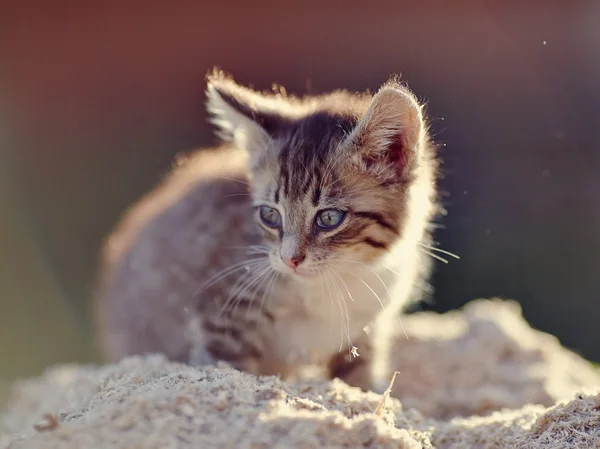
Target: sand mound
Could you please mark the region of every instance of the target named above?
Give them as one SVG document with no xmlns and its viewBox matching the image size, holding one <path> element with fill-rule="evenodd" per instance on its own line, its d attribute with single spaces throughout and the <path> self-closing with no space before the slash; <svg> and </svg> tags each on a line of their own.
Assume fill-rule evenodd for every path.
<svg viewBox="0 0 600 449">
<path fill-rule="evenodd" d="M 341 381 L 288 384 L 273 377 L 257 378 L 226 367 L 195 368 L 169 362 L 159 356 L 129 358 L 114 366 L 62 366 L 50 369 L 40 378 L 16 383 L 11 400 L 0 421 L 0 449 L 40 448 L 251 448 L 456 448 L 600 448 L 600 375 L 590 364 L 560 346 L 554 337 L 532 330 L 522 318 L 518 306 L 513 302 L 475 301 L 461 311 L 440 315 L 425 313 L 403 319 L 410 340 L 398 337 L 395 366 L 400 372 L 393 393 L 403 400 L 389 399 L 382 414 L 374 414 L 382 396 L 354 388 Z"/>
</svg>

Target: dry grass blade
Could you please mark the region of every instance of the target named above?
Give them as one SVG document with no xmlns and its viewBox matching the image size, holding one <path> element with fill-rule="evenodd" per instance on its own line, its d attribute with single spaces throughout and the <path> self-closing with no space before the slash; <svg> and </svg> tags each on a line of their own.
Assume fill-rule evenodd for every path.
<svg viewBox="0 0 600 449">
<path fill-rule="evenodd" d="M 373 412 L 378 416 L 382 416 L 383 412 L 385 409 L 386 402 L 387 398 L 391 395 L 391 393 L 396 377 L 397 374 L 401 374 L 399 373 L 401 372 L 395 371 L 388 387 L 384 392 L 380 401 L 375 411 Z"/>
</svg>

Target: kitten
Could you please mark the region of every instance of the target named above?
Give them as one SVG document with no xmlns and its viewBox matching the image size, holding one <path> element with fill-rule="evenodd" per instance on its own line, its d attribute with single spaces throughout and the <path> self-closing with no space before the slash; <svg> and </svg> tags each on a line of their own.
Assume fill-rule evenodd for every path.
<svg viewBox="0 0 600 449">
<path fill-rule="evenodd" d="M 374 94 L 337 91 L 325 95 L 300 98 L 286 95 L 282 89 L 275 94 L 260 93 L 236 84 L 233 79 L 216 70 L 207 76 L 207 107 L 224 145 L 220 148 L 201 150 L 173 172 L 159 187 L 131 209 L 105 246 L 96 306 L 96 323 L 101 345 L 111 361 L 133 354 L 161 352 L 171 359 L 196 364 L 209 364 L 221 359 L 244 371 L 257 374 L 278 374 L 285 378 L 298 374 L 303 366 L 313 363 L 327 368 L 330 376 L 342 376 L 358 363 L 368 363 L 372 378 L 361 387 L 381 389 L 388 380 L 387 354 L 390 335 L 398 331 L 401 307 L 418 298 L 431 267 L 425 249 L 430 246 L 432 221 L 438 211 L 436 188 L 438 164 L 423 116 L 423 110 L 414 95 L 394 78 L 386 83 Z"/>
</svg>

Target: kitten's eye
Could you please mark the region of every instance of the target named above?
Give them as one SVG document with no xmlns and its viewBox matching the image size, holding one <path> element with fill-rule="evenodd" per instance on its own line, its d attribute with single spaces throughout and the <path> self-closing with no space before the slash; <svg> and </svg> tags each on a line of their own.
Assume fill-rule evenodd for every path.
<svg viewBox="0 0 600 449">
<path fill-rule="evenodd" d="M 280 226 L 281 222 L 281 217 L 278 211 L 272 207 L 266 206 L 261 206 L 259 212 L 261 220 L 265 225 L 272 228 L 276 228 Z"/>
<path fill-rule="evenodd" d="M 335 228 L 341 224 L 345 216 L 345 212 L 335 209 L 328 209 L 318 213 L 316 220 L 318 227 L 328 230 Z"/>
</svg>

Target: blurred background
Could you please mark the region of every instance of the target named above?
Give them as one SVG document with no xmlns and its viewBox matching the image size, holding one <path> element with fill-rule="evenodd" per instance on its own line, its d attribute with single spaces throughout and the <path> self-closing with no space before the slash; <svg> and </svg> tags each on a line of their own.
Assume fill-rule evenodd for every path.
<svg viewBox="0 0 600 449">
<path fill-rule="evenodd" d="M 316 93 L 342 87 L 354 90 L 375 89 L 393 73 L 398 73 L 428 106 L 433 132 L 441 144 L 446 176 L 442 183 L 448 214 L 437 236 L 442 248 L 458 253 L 462 259 L 435 266 L 435 302 L 426 306 L 441 311 L 457 307 L 474 298 L 500 296 L 520 301 L 527 319 L 537 328 L 557 335 L 564 344 L 590 359 L 600 361 L 600 149 L 600 1 L 550 1 L 466 0 L 416 2 L 347 0 L 259 1 L 85 2 L 1 2 L 0 20 L 0 385 L 18 376 L 35 375 L 47 365 L 59 362 L 92 362 L 98 359 L 90 340 L 89 303 L 99 246 L 126 207 L 157 183 L 169 169 L 175 156 L 215 142 L 204 111 L 204 74 L 216 65 L 232 73 L 237 81 L 267 90 L 275 80 L 293 93 Z"/>
</svg>

